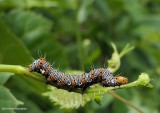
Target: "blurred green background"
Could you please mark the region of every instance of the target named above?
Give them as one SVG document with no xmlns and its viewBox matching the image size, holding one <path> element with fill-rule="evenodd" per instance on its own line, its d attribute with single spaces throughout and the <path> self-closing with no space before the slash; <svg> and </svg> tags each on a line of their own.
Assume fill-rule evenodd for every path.
<svg viewBox="0 0 160 113">
<path fill-rule="evenodd" d="M 160 100 L 159 96 L 160 92 L 160 0 L 0 0 L 0 63 L 6 64 L 21 65 L 26 67 L 33 61 L 32 58 L 39 58 L 38 51 L 41 51 L 43 57 L 46 53 L 46 58 L 51 62 L 55 62 L 53 67 L 58 68 L 62 71 L 71 70 L 82 70 L 89 71 L 92 63 L 93 63 L 95 68 L 102 67 L 106 58 L 109 59 L 113 51 L 111 46 L 111 42 L 114 42 L 120 52 L 128 42 L 136 48 L 121 59 L 121 68 L 114 74 L 122 73 L 128 78 L 130 82 L 135 80 L 141 72 L 145 72 L 149 74 L 152 79 L 151 83 L 155 86 L 152 89 L 140 87 L 118 90 L 116 90 L 116 93 L 136 106 L 146 113 L 160 113 Z M 66 112 L 83 113 L 83 112 L 90 113 L 94 113 L 98 112 L 105 113 L 134 113 L 137 112 L 120 101 L 107 94 L 103 98 L 102 105 L 97 105 L 93 100 L 83 107 L 76 109 L 62 109 L 54 104 L 46 97 L 41 95 L 47 90 L 46 85 L 26 77 L 20 76 L 12 76 L 9 73 L 6 79 L 7 81 L 4 85 L 10 90 L 10 94 L 15 96 L 18 101 L 12 106 L 17 106 L 20 100 L 25 104 L 18 107 L 25 107 L 29 109 L 23 111 L 17 110 L 14 112 L 21 113 L 19 112 L 28 113 L 62 113 Z M 1 91 L 0 100 L 0 105 L 3 106 L 2 98 L 9 93 L 2 95 Z M 5 112 L 13 112 L 11 111 L 2 111 Z"/>
</svg>

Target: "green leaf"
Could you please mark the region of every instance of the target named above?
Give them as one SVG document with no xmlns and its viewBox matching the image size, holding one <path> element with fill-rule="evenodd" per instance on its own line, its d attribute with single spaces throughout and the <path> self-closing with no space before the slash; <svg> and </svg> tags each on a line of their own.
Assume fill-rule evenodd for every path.
<svg viewBox="0 0 160 113">
<path fill-rule="evenodd" d="M 9 77 L 13 75 L 13 73 L 11 73 L 5 72 L 7 73 L 1 72 L 0 75 L 0 103 L 1 113 L 5 112 L 4 113 L 7 111 L 7 113 L 11 113 L 15 112 L 12 110 L 8 110 L 6 109 L 13 108 L 14 109 L 15 108 L 19 105 L 21 105 L 24 103 L 16 99 L 8 89 L 3 86 L 2 86 L 9 78 Z"/>
<path fill-rule="evenodd" d="M 0 20 L 0 37 L 1 35 L 0 42 L 0 63 L 9 64 L 22 65 L 18 67 L 26 66 L 25 67 L 29 65 L 31 63 L 32 59 L 31 55 L 24 44 L 11 32 L 7 25 L 4 24 L 2 20 Z M 14 92 L 19 92 L 23 93 L 24 98 L 28 94 L 37 94 L 36 98 L 40 95 L 37 95 L 42 92 L 43 89 L 43 93 L 45 88 L 41 86 L 43 85 L 38 83 L 40 82 L 35 82 L 35 80 L 29 79 L 26 78 L 28 77 L 23 76 L 23 73 L 22 75 L 13 77 L 4 85 L 9 86 L 13 86 L 9 88 L 11 88 L 13 92 L 12 92 L 14 95 Z M 18 98 L 18 96 L 17 95 L 13 96 L 9 90 L 2 86 L 1 86 L 2 88 L 0 90 L 2 97 L 1 95 L 0 100 L 2 100 L 4 95 L 8 95 L 11 97 L 6 97 L 5 100 L 9 106 L 10 99 L 11 100 L 13 100 L 14 97 L 14 101 L 10 101 L 12 102 L 10 107 L 15 106 L 16 104 L 16 107 L 21 104 L 17 102 L 19 101 L 16 101 L 15 97 Z M 1 74 L 3 77 L 0 77 L 1 78 L 3 78 L 4 79 L 0 82 L 3 83 L 9 78 L 9 74 L 4 77 L 4 73 L 3 75 Z M 0 105 L 3 105 L 3 102 L 0 101 Z M 27 88 L 27 90 L 24 90 L 24 88 Z M 2 107 L 8 107 L 6 106 L 8 105 L 4 106 Z M 17 70 L 18 72 L 20 71 L 18 70 Z M 11 111 L 6 111 L 9 112 Z M 2 72 L 4 72 L 3 70 Z"/>
<path fill-rule="evenodd" d="M 15 108 L 19 105 L 22 105 L 24 103 L 18 100 L 13 96 L 9 90 L 2 86 L 0 86 L 0 108 L 2 109 L 5 108 L 3 109 L 8 108 Z M 13 110 L 8 110 L 7 109 L 7 113 L 13 113 Z M 4 112 L 6 112 L 4 109 L 4 111 L 2 110 Z"/>
<path fill-rule="evenodd" d="M 30 11 L 18 10 L 14 10 L 12 11 L 6 15 L 4 15 L 4 19 L 6 23 L 15 34 L 23 39 L 23 40 L 28 46 L 30 45 L 34 45 L 36 40 L 40 38 L 41 38 L 49 33 L 51 29 L 52 23 L 47 19 L 43 17 L 43 16 Z"/>
<path fill-rule="evenodd" d="M 17 110 L 16 113 L 20 113 L 24 111 L 26 113 L 44 113 L 44 112 L 39 106 L 40 105 L 44 106 L 44 103 L 46 106 L 46 101 L 45 103 L 43 102 L 42 101 L 40 97 L 39 99 L 41 100 L 37 100 L 38 102 L 41 101 L 41 103 L 39 105 L 36 103 L 34 102 L 36 101 L 33 101 L 35 98 L 32 93 L 29 97 L 29 94 L 28 96 L 24 96 L 24 93 L 20 92 L 14 92 L 14 93 L 18 98 L 24 102 L 24 104 L 17 107 L 20 108 L 24 108 L 27 110 Z"/>
<path fill-rule="evenodd" d="M 97 84 L 92 86 L 91 87 L 86 89 L 85 94 L 83 96 L 84 101 L 82 105 L 84 105 L 90 101 L 93 100 L 95 100 L 97 104 L 101 104 L 101 100 L 103 96 L 103 94 L 108 92 L 108 88 L 105 87 L 105 88 Z"/>
<path fill-rule="evenodd" d="M 0 37 L 1 35 L 0 42 L 0 63 L 11 64 L 28 65 L 29 62 L 31 62 L 31 56 L 24 45 L 19 41 L 17 37 L 13 34 L 12 33 L 8 28 L 3 22 L 3 21 L 0 20 Z"/>
<path fill-rule="evenodd" d="M 94 0 L 83 0 L 82 5 L 81 5 L 79 10 L 77 14 L 77 19 L 78 23 L 82 24 L 80 23 L 82 23 L 87 19 L 88 15 L 88 11 L 87 11 L 89 6 L 93 3 Z"/>
<path fill-rule="evenodd" d="M 134 46 L 130 46 L 128 43 L 120 53 L 119 56 L 121 58 L 126 54 L 134 49 Z"/>
<path fill-rule="evenodd" d="M 112 17 L 112 11 L 110 7 L 106 2 L 107 1 L 95 1 L 96 5 L 99 9 L 99 12 L 103 14 L 102 15 L 104 16 L 105 19 L 105 17 L 109 18 Z"/>
<path fill-rule="evenodd" d="M 0 8 L 2 9 L 11 8 L 25 8 L 40 7 L 53 7 L 57 6 L 57 2 L 55 1 L 47 0 L 43 1 L 43 0 L 42 1 L 36 0 L 26 0 L 28 1 L 24 0 L 19 0 L 21 1 L 17 0 L 1 0 Z"/>
<path fill-rule="evenodd" d="M 50 91 L 47 92 L 42 95 L 49 97 L 50 100 L 56 104 L 54 105 L 60 105 L 62 109 L 63 108 L 72 108 L 70 109 L 74 108 L 75 109 L 80 107 L 82 103 L 83 99 L 82 101 L 82 95 L 79 93 L 71 92 L 65 91 L 67 90 L 58 89 L 52 86 L 48 86 L 48 87 Z"/>
<path fill-rule="evenodd" d="M 143 3 L 138 1 L 139 0 L 131 0 L 129 1 L 127 0 L 122 1 L 124 2 L 124 8 L 130 15 L 135 22 L 136 20 L 136 22 L 141 20 L 145 15 L 146 13 L 147 15 L 147 12 L 145 8 L 143 6 L 144 4 Z"/>
<path fill-rule="evenodd" d="M 102 97 L 103 96 L 96 96 L 94 99 L 97 104 L 101 105 Z"/>
<path fill-rule="evenodd" d="M 0 75 L 0 85 L 3 85 L 9 78 L 9 77 L 13 75 L 13 73 L 3 72 L 5 73 L 1 72 Z"/>
</svg>

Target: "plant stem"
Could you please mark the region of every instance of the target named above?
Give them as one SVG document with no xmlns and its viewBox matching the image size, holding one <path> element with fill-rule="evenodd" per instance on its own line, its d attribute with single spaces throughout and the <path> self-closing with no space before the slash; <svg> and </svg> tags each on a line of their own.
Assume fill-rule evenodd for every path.
<svg viewBox="0 0 160 113">
<path fill-rule="evenodd" d="M 83 58 L 81 57 L 85 56 L 83 54 L 82 43 L 82 39 L 80 31 L 80 25 L 78 21 L 78 17 L 79 5 L 79 1 L 77 1 L 77 6 L 75 12 L 76 10 L 75 19 L 75 25 L 76 29 L 75 27 L 76 41 L 78 53 L 78 56 L 80 64 L 79 66 L 81 67 L 83 63 Z"/>
<path fill-rule="evenodd" d="M 10 65 L 0 64 L 0 72 L 10 72 L 20 75 L 24 75 L 33 79 L 37 80 L 41 82 L 44 82 L 44 79 L 42 77 L 38 76 L 36 76 L 36 75 L 29 72 L 28 69 L 28 68 L 23 67 L 19 65 Z"/>
<path fill-rule="evenodd" d="M 127 105 L 131 107 L 139 113 L 143 113 L 143 111 L 142 111 L 131 103 L 126 100 L 118 95 L 112 91 L 108 91 L 108 93 L 112 95 L 112 96 L 116 98 Z"/>
</svg>

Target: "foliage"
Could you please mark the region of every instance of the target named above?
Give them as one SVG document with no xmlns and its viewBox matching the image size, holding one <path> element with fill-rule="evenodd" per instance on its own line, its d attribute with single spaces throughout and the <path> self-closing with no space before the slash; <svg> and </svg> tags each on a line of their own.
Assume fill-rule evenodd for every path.
<svg viewBox="0 0 160 113">
<path fill-rule="evenodd" d="M 50 62 L 55 62 L 54 67 L 66 72 L 74 70 L 81 70 L 82 66 L 87 73 L 90 69 L 90 64 L 93 63 L 95 68 L 102 67 L 106 58 L 111 59 L 113 51 L 111 44 L 113 41 L 118 49 L 117 51 L 123 50 L 121 55 L 123 57 L 117 66 L 114 73 L 115 75 L 121 72 L 129 79 L 129 82 L 134 81 L 140 73 L 145 72 L 149 74 L 153 78 L 152 83 L 155 87 L 151 89 L 145 88 L 132 88 L 121 90 L 116 90 L 116 93 L 141 109 L 144 113 L 158 113 L 160 110 L 160 102 L 159 95 L 160 85 L 159 81 L 160 69 L 160 43 L 160 35 L 159 29 L 160 23 L 159 19 L 160 7 L 159 8 L 160 2 L 156 0 L 114 0 L 44 0 L 20 0 L 0 0 L 0 63 L 7 64 L 19 65 L 27 67 L 31 62 L 33 58 L 39 58 L 38 51 L 40 50 L 43 54 L 46 54 L 47 58 Z M 77 110 L 70 109 L 66 111 L 52 104 L 49 99 L 42 95 L 49 92 L 45 84 L 31 79 L 24 76 L 10 76 L 10 72 L 4 79 L 0 74 L 0 79 L 6 87 L 0 88 L 2 92 L 6 92 L 6 99 L 12 98 L 15 104 L 11 107 L 25 107 L 29 109 L 22 111 L 27 113 L 60 112 L 117 112 L 122 113 L 126 112 L 130 113 L 135 111 L 126 105 L 112 97 L 108 94 L 103 96 L 101 107 L 92 101 L 87 104 L 82 108 L 78 108 Z M 128 43 L 136 48 L 133 51 L 124 56 L 123 49 Z M 109 67 L 115 63 L 108 60 L 108 65 Z M 94 99 L 99 103 L 99 97 Z M 0 106 L 2 101 L 0 99 Z M 16 112 L 22 112 L 17 110 Z"/>
<path fill-rule="evenodd" d="M 0 103 L 1 101 L 0 107 L 2 112 L 6 112 L 6 109 L 10 108 L 8 107 L 13 107 L 14 108 L 18 106 L 19 105 L 23 105 L 24 103 L 16 99 L 9 90 L 10 89 L 5 88 L 3 85 L 9 78 L 9 77 L 14 74 L 10 73 L 0 73 L 1 74 L 0 77 Z M 14 113 L 11 111 L 7 112 L 10 113 Z"/>
</svg>

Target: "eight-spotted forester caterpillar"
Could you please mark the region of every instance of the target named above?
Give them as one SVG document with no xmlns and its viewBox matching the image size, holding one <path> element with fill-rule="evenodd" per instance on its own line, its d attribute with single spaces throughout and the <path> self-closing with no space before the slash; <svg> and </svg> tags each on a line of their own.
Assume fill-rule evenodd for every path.
<svg viewBox="0 0 160 113">
<path fill-rule="evenodd" d="M 53 68 L 48 61 L 44 58 L 41 58 L 36 60 L 30 65 L 29 66 L 29 71 L 32 72 L 37 72 L 43 75 L 46 79 L 46 83 L 52 85 L 53 85 L 59 88 L 66 87 L 70 90 L 68 91 L 72 91 L 76 88 L 78 88 L 82 89 L 82 92 L 89 86 L 93 84 L 100 83 L 105 87 L 110 87 L 119 86 L 127 83 L 128 81 L 128 79 L 124 77 L 120 76 L 113 77 L 113 75 L 108 69 L 104 68 L 99 68 L 91 70 L 89 73 L 83 73 L 83 74 L 79 76 L 66 74 L 61 72 L 56 69 Z"/>
</svg>

